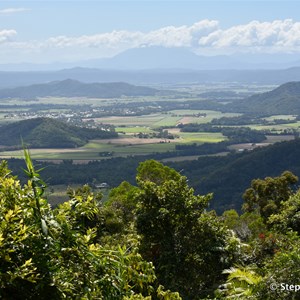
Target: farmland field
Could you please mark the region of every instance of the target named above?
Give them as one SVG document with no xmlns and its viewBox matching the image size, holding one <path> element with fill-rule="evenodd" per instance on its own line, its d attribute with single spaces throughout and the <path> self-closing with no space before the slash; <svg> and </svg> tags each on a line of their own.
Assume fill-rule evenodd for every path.
<svg viewBox="0 0 300 300">
<path fill-rule="evenodd" d="M 175 126 L 180 123 L 206 123 L 211 121 L 212 119 L 224 117 L 232 117 L 242 115 L 237 113 L 223 113 L 218 111 L 200 110 L 173 110 L 166 113 L 160 113 L 147 115 L 137 116 L 115 116 L 95 119 L 96 122 L 101 123 L 113 124 L 119 128 L 119 126 L 133 127 L 134 126 L 143 126 L 147 127 L 156 128 L 163 126 Z"/>
<path fill-rule="evenodd" d="M 125 157 L 129 155 L 150 154 L 158 152 L 163 152 L 175 150 L 175 145 L 185 143 L 203 143 L 208 142 L 213 143 L 221 141 L 225 139 L 220 133 L 180 133 L 179 138 L 172 140 L 168 140 L 157 138 L 142 139 L 127 135 L 121 135 L 118 139 L 97 140 L 93 140 L 84 146 L 76 149 L 31 149 L 30 152 L 33 159 L 39 159 L 60 160 L 64 159 L 83 160 L 91 160 L 104 159 L 105 157 L 101 156 L 101 153 L 111 153 L 110 157 Z M 10 151 L 0 152 L 0 158 L 8 158 L 12 157 L 21 158 L 23 157 L 23 153 L 22 149 L 17 151 Z"/>
<path fill-rule="evenodd" d="M 47 97 L 28 100 L 16 99 L 7 99 L 2 102 L 3 107 L 0 112 L 0 124 L 17 121 L 30 118 L 43 117 L 55 118 L 69 122 L 74 121 L 73 125 L 99 127 L 103 124 L 109 124 L 114 126 L 115 130 L 119 134 L 119 138 L 104 140 L 91 140 L 82 147 L 67 149 L 31 149 L 32 158 L 54 160 L 72 159 L 79 162 L 93 160 L 106 159 L 112 157 L 124 157 L 134 155 L 160 153 L 176 150 L 176 145 L 189 144 L 217 143 L 228 139 L 219 132 L 181 132 L 179 127 L 192 123 L 199 124 L 208 124 L 214 119 L 239 117 L 243 114 L 233 112 L 227 113 L 215 110 L 205 109 L 191 109 L 198 107 L 197 105 L 208 100 L 200 93 L 216 91 L 233 91 L 245 95 L 272 89 L 268 86 L 238 86 L 224 85 L 210 86 L 197 84 L 188 86 L 184 85 L 155 87 L 171 91 L 170 95 L 154 96 L 122 97 L 113 99 L 103 98 L 103 99 L 79 97 L 66 98 L 62 97 Z M 291 131 L 300 129 L 300 122 L 291 123 L 296 117 L 292 115 L 275 115 L 264 118 L 271 125 L 260 125 L 261 123 L 246 125 L 237 125 L 263 131 L 267 130 L 277 133 L 283 133 L 287 130 Z M 23 151 L 1 151 L 0 158 L 23 157 Z M 225 99 L 219 99 L 221 103 L 231 100 L 225 94 Z M 193 106 L 189 106 L 185 101 L 193 102 Z M 271 124 L 276 123 L 279 119 L 281 124 Z M 196 157 L 191 156 L 190 159 L 195 159 Z M 232 101 L 238 101 L 239 97 Z M 285 119 L 287 123 L 283 124 Z"/>
<path fill-rule="evenodd" d="M 260 130 L 268 130 L 279 133 L 283 133 L 285 130 L 290 129 L 295 129 L 299 130 L 300 128 L 300 121 L 293 123 L 282 124 L 266 125 L 250 125 L 246 127 L 250 127 L 251 129 Z"/>
</svg>

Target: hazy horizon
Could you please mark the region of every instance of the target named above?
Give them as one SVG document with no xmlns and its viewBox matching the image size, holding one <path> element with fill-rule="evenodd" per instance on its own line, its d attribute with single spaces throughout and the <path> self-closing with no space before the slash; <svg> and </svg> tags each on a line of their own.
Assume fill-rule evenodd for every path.
<svg viewBox="0 0 300 300">
<path fill-rule="evenodd" d="M 131 49 L 153 47 L 162 47 L 170 50 L 183 48 L 192 53 L 202 56 L 218 56 L 222 55 L 232 57 L 254 57 L 267 54 L 276 57 L 291 57 L 290 61 L 297 60 L 300 50 L 300 15 L 296 1 L 166 1 L 73 1 L 2 1 L 0 5 L 0 65 L 15 64 L 70 64 L 78 62 L 113 57 Z"/>
</svg>

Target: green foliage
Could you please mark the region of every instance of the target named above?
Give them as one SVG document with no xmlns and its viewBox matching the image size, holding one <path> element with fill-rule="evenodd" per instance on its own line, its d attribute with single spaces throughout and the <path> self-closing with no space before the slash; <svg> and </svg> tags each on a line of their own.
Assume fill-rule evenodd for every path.
<svg viewBox="0 0 300 300">
<path fill-rule="evenodd" d="M 280 231 L 284 233 L 288 231 L 288 230 L 292 230 L 298 232 L 299 235 L 300 233 L 300 191 L 299 191 L 293 195 L 286 201 L 282 203 L 282 206 L 279 212 L 270 216 L 268 222 L 269 225 L 275 229 Z"/>
<path fill-rule="evenodd" d="M 260 214 L 263 218 L 266 223 L 268 219 L 272 214 L 278 213 L 281 209 L 283 202 L 287 201 L 292 194 L 293 190 L 292 189 L 293 185 L 299 180 L 295 175 L 290 172 L 286 171 L 279 176 L 274 178 L 268 177 L 263 180 L 259 179 L 253 180 L 251 184 L 251 188 L 247 189 L 243 196 L 245 200 L 244 209 L 246 211 L 253 211 L 258 208 Z"/>
<path fill-rule="evenodd" d="M 136 187 L 125 181 L 124 181 L 117 187 L 111 190 L 109 195 L 109 199 L 105 204 L 115 210 L 120 212 L 124 221 L 124 226 L 130 222 L 134 220 L 136 205 L 137 207 L 137 196 L 140 192 L 139 188 Z"/>
<path fill-rule="evenodd" d="M 18 295 L 22 295 L 26 299 L 30 299 L 31 294 L 35 288 L 38 290 L 36 294 L 42 296 L 48 293 L 51 295 L 56 295 L 56 289 L 51 287 L 49 280 L 49 269 L 44 267 L 46 262 L 49 258 L 48 254 L 48 242 L 50 237 L 46 236 L 42 227 L 41 216 L 44 221 L 50 212 L 50 206 L 41 198 L 36 199 L 32 181 L 28 181 L 28 185 L 21 187 L 17 179 L 11 176 L 9 171 L 4 163 L 2 163 L 0 174 L 0 239 L 0 251 L 1 255 L 0 264 L 0 282 L 1 294 L 8 299 L 19 299 Z"/>
<path fill-rule="evenodd" d="M 6 164 L 2 163 L 0 169 L 0 288 L 1 296 L 5 299 L 105 299 L 119 299 L 136 294 L 147 296 L 152 295 L 155 291 L 153 284 L 156 278 L 152 264 L 143 260 L 138 251 L 138 238 L 127 239 L 126 245 L 119 246 L 118 242 L 108 245 L 99 243 L 99 229 L 94 227 L 101 218 L 101 209 L 98 199 L 92 195 L 87 187 L 74 192 L 71 199 L 56 209 L 52 210 L 47 202 L 39 191 L 41 180 L 30 159 L 28 152 L 25 152 L 29 178 L 28 184 L 22 187 L 17 179 L 11 176 Z M 46 235 L 44 225 L 48 226 Z"/>
<path fill-rule="evenodd" d="M 170 168 L 161 164 L 154 160 L 148 160 L 142 163 L 141 163 L 137 169 L 138 174 L 137 175 L 137 179 L 138 183 L 146 182 L 147 181 L 152 182 L 158 185 L 160 185 L 169 180 L 178 180 L 181 178 L 180 174 L 173 169 Z"/>
<path fill-rule="evenodd" d="M 159 282 L 172 290 L 178 290 L 186 299 L 197 299 L 201 295 L 207 295 L 212 285 L 219 280 L 222 270 L 229 262 L 229 256 L 226 247 L 229 240 L 229 233 L 222 223 L 213 212 L 207 213 L 206 208 L 212 195 L 200 196 L 195 196 L 193 190 L 188 186 L 186 178 L 173 170 L 155 161 L 147 161 L 139 166 L 137 178 L 141 192 L 138 197 L 137 222 L 137 232 L 143 235 L 140 249 L 143 257 L 154 263 Z"/>
<path fill-rule="evenodd" d="M 244 241 L 249 241 L 256 237 L 262 232 L 267 231 L 266 226 L 263 222 L 263 220 L 260 215 L 256 212 L 250 213 L 247 212 L 239 216 L 237 212 L 233 209 L 224 212 L 222 216 L 224 223 L 228 228 L 233 230 L 237 236 L 239 238 Z"/>
<path fill-rule="evenodd" d="M 286 238 L 286 244 L 284 248 L 280 251 L 275 254 L 273 259 L 267 262 L 264 268 L 265 275 L 262 283 L 260 286 L 260 295 L 259 299 L 278 299 L 282 300 L 289 299 L 299 299 L 299 292 L 289 287 L 299 284 L 300 268 L 299 270 L 300 260 L 300 256 L 299 251 L 300 243 L 299 238 L 294 235 L 290 234 Z M 270 286 L 277 287 L 270 290 Z"/>
<path fill-rule="evenodd" d="M 229 269 L 224 270 L 223 273 L 228 275 L 226 283 L 221 286 L 216 292 L 217 298 L 224 299 L 257 299 L 257 297 L 259 286 L 262 280 L 262 276 L 259 275 L 256 270 L 251 269 L 251 267 L 243 267 L 233 267 Z"/>
<path fill-rule="evenodd" d="M 234 211 L 229 211 L 223 214 L 226 223 L 238 233 L 241 226 L 246 221 L 247 229 L 249 232 L 246 237 L 247 246 L 242 248 L 242 252 L 239 258 L 241 264 L 238 268 L 233 268 L 223 271 L 229 275 L 226 281 L 216 292 L 217 299 L 259 299 L 263 300 L 268 299 L 299 299 L 299 291 L 295 290 L 295 285 L 298 285 L 300 256 L 299 253 L 300 241 L 298 233 L 299 227 L 299 191 L 294 194 L 291 186 L 297 182 L 297 177 L 290 172 L 285 171 L 280 177 L 271 178 L 269 177 L 264 180 L 253 180 L 251 188 L 247 190 L 245 194 L 247 213 L 239 217 Z M 260 221 L 255 223 L 255 219 Z"/>
<path fill-rule="evenodd" d="M 289 285 L 298 284 L 300 259 L 299 218 L 299 192 L 294 194 L 291 187 L 298 179 L 291 172 L 285 172 L 279 177 L 253 181 L 246 203 L 248 211 L 240 216 L 233 210 L 227 211 L 219 218 L 214 211 L 206 211 L 212 195 L 195 195 L 186 178 L 174 170 L 153 160 L 144 162 L 139 166 L 137 176 L 138 188 L 126 182 L 111 191 L 108 202 L 102 205 L 102 194 L 96 194 L 86 185 L 76 190 L 68 190 L 69 200 L 52 210 L 44 197 L 45 184 L 33 164 L 28 151 L 24 150 L 28 182 L 23 186 L 11 173 L 3 161 L 0 166 L 0 296 L 7 300 L 32 299 L 122 299 L 167 300 L 216 298 L 215 299 L 297 299 L 299 294 L 291 290 L 282 290 L 281 283 Z M 270 284 L 277 284 L 277 291 L 270 290 Z M 270 204 L 272 209 L 264 209 Z"/>
</svg>

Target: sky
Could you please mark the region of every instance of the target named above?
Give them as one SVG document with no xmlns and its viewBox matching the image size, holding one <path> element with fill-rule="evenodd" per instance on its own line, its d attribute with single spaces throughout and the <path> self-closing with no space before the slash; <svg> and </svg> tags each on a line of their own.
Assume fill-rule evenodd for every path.
<svg viewBox="0 0 300 300">
<path fill-rule="evenodd" d="M 137 1 L 115 0 L 106 1 L 102 0 L 94 1 L 85 0 L 53 1 L 38 0 L 40 1 L 0 1 L 0 64 L 25 62 L 34 63 L 50 63 L 60 61 L 68 62 L 107 57 L 111 57 L 131 48 L 154 46 L 171 47 L 185 47 L 195 53 L 203 55 L 214 55 L 238 53 L 300 53 L 300 1 L 279 0 L 251 1 L 242 0 L 234 1 L 219 0 L 201 1 L 141 0 Z"/>
</svg>

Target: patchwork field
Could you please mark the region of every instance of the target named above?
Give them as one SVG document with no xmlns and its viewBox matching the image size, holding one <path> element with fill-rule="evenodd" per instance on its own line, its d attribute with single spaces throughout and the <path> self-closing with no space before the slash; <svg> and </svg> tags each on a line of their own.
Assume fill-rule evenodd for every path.
<svg viewBox="0 0 300 300">
<path fill-rule="evenodd" d="M 208 143 L 217 143 L 227 139 L 221 133 L 201 132 L 192 133 L 186 132 L 180 132 L 178 125 L 192 123 L 204 124 L 216 119 L 224 117 L 232 117 L 241 116 L 241 114 L 235 113 L 223 113 L 219 111 L 207 110 L 175 109 L 165 112 L 165 111 L 143 115 L 114 116 L 106 117 L 98 117 L 92 118 L 95 124 L 110 124 L 115 126 L 115 130 L 119 133 L 119 138 L 115 139 L 99 140 L 92 140 L 83 147 L 68 149 L 31 149 L 31 154 L 33 159 L 50 160 L 54 160 L 72 159 L 79 162 L 93 160 L 106 159 L 112 157 L 125 157 L 131 155 L 147 154 L 158 153 L 175 150 L 176 144 L 193 143 L 199 144 Z M 10 106 L 0 111 L 0 123 L 16 121 L 22 119 L 22 114 L 16 115 L 18 111 L 24 113 L 24 117 L 28 111 L 27 106 L 39 104 L 41 107 L 38 112 L 61 113 L 69 114 L 68 109 L 64 108 L 59 109 L 53 108 L 41 109 L 45 106 L 53 104 L 76 106 L 78 113 L 78 108 L 88 106 L 98 108 L 113 104 L 128 103 L 134 101 L 140 101 L 142 107 L 143 103 L 150 100 L 161 101 L 166 99 L 151 97 L 146 98 L 140 97 L 125 97 L 121 99 L 96 99 L 74 98 L 56 98 L 50 97 L 26 101 L 26 105 L 21 109 L 13 106 L 25 104 L 20 100 L 7 100 L 4 104 Z M 267 125 L 253 125 L 245 126 L 258 130 L 270 130 L 279 133 L 289 130 L 300 128 L 300 122 L 288 123 L 289 120 L 294 120 L 296 116 L 290 115 L 277 115 L 266 118 L 266 121 L 287 120 L 287 124 Z M 14 157 L 19 158 L 23 157 L 23 151 L 6 151 L 0 153 L 0 158 L 7 158 Z M 174 138 L 160 138 L 159 132 L 164 129 Z M 83 121 L 87 121 L 92 120 L 87 117 L 83 117 Z M 195 159 L 194 156 L 189 159 Z M 72 113 L 76 114 L 76 110 Z"/>
<path fill-rule="evenodd" d="M 190 123 L 207 123 L 216 118 L 227 117 L 231 117 L 238 116 L 241 114 L 233 113 L 223 113 L 218 111 L 202 110 L 172 110 L 167 113 L 160 113 L 147 115 L 137 116 L 115 116 L 103 118 L 98 118 L 93 120 L 99 123 L 111 124 L 116 125 L 119 131 L 125 131 L 127 127 L 132 128 L 135 126 L 148 127 L 155 129 L 155 128 L 167 126 L 175 126 L 181 123 L 183 124 Z M 123 129 L 125 130 L 120 129 L 121 125 Z"/>
<path fill-rule="evenodd" d="M 171 140 L 156 138 L 141 139 L 127 134 L 121 134 L 119 138 L 115 139 L 95 140 L 90 141 L 89 143 L 82 147 L 73 149 L 31 149 L 30 152 L 33 159 L 41 159 L 58 160 L 62 159 L 85 160 L 91 160 L 104 159 L 110 157 L 117 157 L 121 156 L 125 157 L 129 155 L 150 154 L 158 152 L 162 152 L 175 150 L 175 145 L 180 143 L 202 143 L 209 142 L 213 143 L 221 141 L 225 139 L 220 133 L 181 133 L 177 139 Z M 21 158 L 23 157 L 23 153 L 22 149 L 17 151 L 10 151 L 0 152 L 0 158 L 8 158 L 12 157 Z"/>
<path fill-rule="evenodd" d="M 294 123 L 292 123 L 268 125 L 250 125 L 246 127 L 250 127 L 251 129 L 260 130 L 269 130 L 275 133 L 284 133 L 284 131 L 289 130 L 294 130 L 292 129 L 299 130 L 300 128 L 300 121 Z"/>
</svg>

